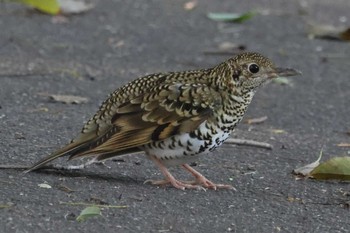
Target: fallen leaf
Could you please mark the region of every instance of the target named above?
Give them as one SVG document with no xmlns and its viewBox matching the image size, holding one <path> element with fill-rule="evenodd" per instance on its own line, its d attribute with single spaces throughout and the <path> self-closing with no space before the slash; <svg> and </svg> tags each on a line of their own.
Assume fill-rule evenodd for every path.
<svg viewBox="0 0 350 233">
<path fill-rule="evenodd" d="M 99 207 L 95 206 L 90 206 L 88 207 L 87 207 L 83 210 L 82 210 L 80 214 L 76 219 L 78 222 L 82 222 L 88 219 L 89 218 L 97 216 L 101 216 L 101 209 Z"/>
<path fill-rule="evenodd" d="M 230 50 L 234 50 L 232 49 L 238 48 L 239 45 L 235 44 L 236 43 L 229 42 L 225 41 L 227 42 L 223 42 L 218 46 L 219 50 L 225 51 Z"/>
<path fill-rule="evenodd" d="M 88 98 L 79 96 L 67 95 L 49 95 L 49 98 L 54 101 L 59 102 L 61 102 L 67 104 L 81 104 L 86 103 L 88 102 Z"/>
<path fill-rule="evenodd" d="M 335 157 L 321 164 L 311 171 L 310 175 L 314 178 L 316 179 L 320 179 L 324 180 L 328 179 L 349 180 L 350 180 L 350 156 L 346 156 L 344 157 Z"/>
<path fill-rule="evenodd" d="M 336 145 L 339 147 L 350 147 L 350 143 L 340 143 Z"/>
<path fill-rule="evenodd" d="M 259 124 L 264 122 L 269 118 L 266 116 L 262 116 L 264 117 L 254 118 L 253 118 L 245 120 L 245 123 L 250 124 Z"/>
<path fill-rule="evenodd" d="M 24 135 L 22 134 L 24 133 L 17 132 L 16 131 L 14 136 L 16 140 L 17 138 L 18 140 L 21 139 L 26 139 Z"/>
<path fill-rule="evenodd" d="M 213 55 L 211 54 L 218 55 L 235 55 L 241 52 L 242 51 L 246 50 L 246 46 L 242 44 L 237 44 L 229 42 L 221 42 L 223 43 L 219 44 L 218 48 L 213 50 L 208 50 L 204 51 L 204 54 Z"/>
<path fill-rule="evenodd" d="M 40 0 L 19 0 L 19 2 L 32 7 L 40 11 L 48 14 L 55 15 L 59 13 L 60 9 L 59 4 L 57 1 L 58 0 L 44 0 L 46 1 Z"/>
<path fill-rule="evenodd" d="M 64 185 L 60 185 L 59 184 L 58 189 L 67 193 L 71 193 L 76 191 L 74 190 L 73 190 L 70 188 Z"/>
<path fill-rule="evenodd" d="M 273 132 L 271 133 L 279 134 L 286 133 L 286 131 L 282 129 L 273 129 L 269 131 Z"/>
<path fill-rule="evenodd" d="M 197 0 L 191 0 L 193 1 L 186 2 L 184 5 L 184 9 L 189 11 L 192 10 L 197 6 L 198 2 Z"/>
<path fill-rule="evenodd" d="M 230 22 L 241 23 L 252 18 L 256 13 L 251 11 L 241 14 L 237 13 L 208 13 L 207 17 L 213 20 L 218 21 Z"/>
<path fill-rule="evenodd" d="M 42 183 L 40 184 L 37 185 L 41 188 L 50 189 L 52 188 L 49 184 L 45 183 Z"/>
<path fill-rule="evenodd" d="M 60 6 L 61 13 L 66 14 L 77 14 L 85 12 L 93 8 L 94 8 L 94 4 L 90 3 L 87 3 L 83 1 L 73 0 L 57 0 Z"/>
<path fill-rule="evenodd" d="M 274 81 L 272 82 L 283 85 L 293 86 L 293 84 L 291 80 L 285 77 L 279 77 L 272 80 Z"/>
<path fill-rule="evenodd" d="M 300 175 L 305 177 L 309 177 L 311 172 L 313 171 L 313 169 L 317 167 L 320 163 L 321 157 L 322 159 L 323 149 L 321 149 L 318 159 L 314 162 L 307 165 L 293 170 L 293 173 L 296 175 Z"/>
<path fill-rule="evenodd" d="M 1 204 L 0 205 L 0 209 L 6 208 L 10 208 L 12 206 L 10 205 L 3 204 L 5 205 Z"/>
<path fill-rule="evenodd" d="M 336 27 L 332 25 L 323 25 L 309 24 L 308 33 L 309 38 L 312 39 L 317 38 L 331 40 L 350 41 L 350 28 L 338 27 Z"/>
</svg>

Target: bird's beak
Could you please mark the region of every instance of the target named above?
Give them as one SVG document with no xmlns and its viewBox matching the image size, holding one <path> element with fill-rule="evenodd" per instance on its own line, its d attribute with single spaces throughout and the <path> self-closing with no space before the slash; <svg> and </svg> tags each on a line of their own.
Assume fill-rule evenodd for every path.
<svg viewBox="0 0 350 233">
<path fill-rule="evenodd" d="M 273 73 L 278 77 L 283 77 L 292 76 L 301 75 L 301 72 L 297 70 L 289 68 L 282 68 L 278 67 L 277 69 L 276 67 Z"/>
</svg>

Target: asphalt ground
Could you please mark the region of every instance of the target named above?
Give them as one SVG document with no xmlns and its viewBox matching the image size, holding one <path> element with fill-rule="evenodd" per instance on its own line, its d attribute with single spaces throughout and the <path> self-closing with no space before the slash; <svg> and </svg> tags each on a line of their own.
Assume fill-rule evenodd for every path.
<svg viewBox="0 0 350 233">
<path fill-rule="evenodd" d="M 260 52 L 273 60 L 277 65 L 292 67 L 302 71 L 303 75 L 291 79 L 292 85 L 270 84 L 258 91 L 246 115 L 246 119 L 268 116 L 267 120 L 261 124 L 252 125 L 241 123 L 233 136 L 273 144 L 273 150 L 242 146 L 225 145 L 198 161 L 196 168 L 213 181 L 232 184 L 238 191 L 219 190 L 215 191 L 179 190 L 169 187 L 157 187 L 142 183 L 147 179 L 161 178 L 161 174 L 153 164 L 142 155 L 130 156 L 118 161 L 108 161 L 105 166 L 95 165 L 80 171 L 45 171 L 30 173 L 24 176 L 17 169 L 0 169 L 0 206 L 0 232 L 252 232 L 350 232 L 349 221 L 350 183 L 333 181 L 297 180 L 291 173 L 293 169 L 314 161 L 323 147 L 324 160 L 332 157 L 349 155 L 349 148 L 336 146 L 340 143 L 349 141 L 350 91 L 350 43 L 307 38 L 308 23 L 329 24 L 340 26 L 349 25 L 349 12 L 350 4 L 348 0 L 272 1 L 198 1 L 197 7 L 190 11 L 184 10 L 184 1 L 159 0 L 139 1 L 95 0 L 96 7 L 85 13 L 67 17 L 67 23 L 54 23 L 52 17 L 13 3 L 0 2 L 0 144 L 1 164 L 29 165 L 70 141 L 79 131 L 86 120 L 92 116 L 109 93 L 118 87 L 140 76 L 154 72 L 186 70 L 210 67 L 228 58 L 230 54 L 207 54 L 228 41 L 250 51 Z M 240 24 L 214 22 L 206 17 L 208 12 L 232 12 L 243 13 L 253 9 L 261 13 Z M 61 203 L 92 203 L 123 206 L 128 208 L 102 208 L 102 216 L 91 218 L 81 223 L 75 220 L 84 206 L 65 205 Z M 89 99 L 88 103 L 78 105 L 57 103 L 48 98 L 54 94 L 82 96 Z M 189 178 L 177 169 L 172 169 L 179 178 Z M 42 188 L 37 185 L 46 183 L 52 188 Z M 67 165 L 63 159 L 55 164 Z"/>
</svg>

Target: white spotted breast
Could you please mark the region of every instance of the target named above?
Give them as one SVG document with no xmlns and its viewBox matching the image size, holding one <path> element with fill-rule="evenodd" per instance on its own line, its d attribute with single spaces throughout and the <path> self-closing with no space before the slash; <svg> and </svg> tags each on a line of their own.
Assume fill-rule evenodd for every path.
<svg viewBox="0 0 350 233">
<path fill-rule="evenodd" d="M 141 149 L 145 151 L 147 155 L 151 155 L 161 160 L 164 165 L 169 166 L 173 166 L 188 163 L 195 161 L 200 154 L 205 154 L 213 150 L 220 145 L 229 137 L 231 132 L 221 130 L 218 126 L 212 125 L 207 122 L 203 122 L 198 128 L 198 129 L 190 133 L 185 133 L 173 136 L 169 138 L 162 141 L 157 141 L 144 146 Z"/>
</svg>

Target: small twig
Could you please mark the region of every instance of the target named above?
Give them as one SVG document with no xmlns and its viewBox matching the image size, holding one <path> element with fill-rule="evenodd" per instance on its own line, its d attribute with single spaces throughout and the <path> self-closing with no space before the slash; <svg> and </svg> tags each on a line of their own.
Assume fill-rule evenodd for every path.
<svg viewBox="0 0 350 233">
<path fill-rule="evenodd" d="M 258 147 L 267 149 L 271 149 L 274 147 L 271 144 L 263 142 L 261 142 L 250 140 L 242 139 L 230 138 L 226 140 L 227 145 L 228 144 L 233 144 L 238 145 L 251 146 Z"/>
<path fill-rule="evenodd" d="M 263 117 L 248 119 L 245 121 L 245 123 L 250 124 L 259 124 L 265 122 L 268 118 L 267 116 L 263 116 Z"/>
<path fill-rule="evenodd" d="M 129 207 L 125 205 L 125 206 L 108 205 L 95 204 L 91 203 L 75 202 L 77 203 L 73 202 L 61 202 L 60 200 L 59 204 L 65 205 L 78 206 L 94 206 L 102 208 L 127 208 Z"/>
</svg>

